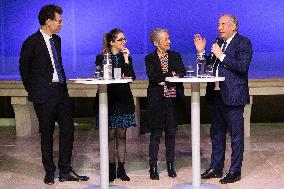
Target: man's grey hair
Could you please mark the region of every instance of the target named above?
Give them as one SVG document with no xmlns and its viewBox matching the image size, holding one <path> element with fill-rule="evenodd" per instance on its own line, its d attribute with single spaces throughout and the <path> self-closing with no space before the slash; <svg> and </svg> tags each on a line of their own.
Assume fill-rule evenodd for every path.
<svg viewBox="0 0 284 189">
<path fill-rule="evenodd" d="M 231 14 L 223 14 L 222 17 L 225 16 L 229 17 L 230 19 L 233 23 L 233 25 L 234 23 L 236 27 L 236 31 L 238 31 L 238 28 L 239 24 L 238 19 L 235 15 Z"/>
<path fill-rule="evenodd" d="M 159 38 L 159 33 L 165 32 L 168 33 L 168 30 L 164 28 L 156 28 L 152 30 L 150 35 L 150 39 L 153 45 L 156 41 L 157 43 L 160 39 Z"/>
</svg>

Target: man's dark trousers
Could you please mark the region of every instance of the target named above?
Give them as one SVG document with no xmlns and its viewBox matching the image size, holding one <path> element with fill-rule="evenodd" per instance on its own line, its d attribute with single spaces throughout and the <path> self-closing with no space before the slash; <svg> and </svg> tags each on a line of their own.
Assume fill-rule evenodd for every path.
<svg viewBox="0 0 284 189">
<path fill-rule="evenodd" d="M 243 118 L 244 106 L 242 105 L 238 106 L 234 106 L 226 105 L 223 102 L 219 92 L 218 91 L 214 98 L 212 113 L 211 117 L 212 123 L 210 133 L 212 144 L 212 148 L 211 163 L 210 167 L 217 170 L 223 170 L 224 166 L 225 155 L 226 145 L 226 134 L 229 130 L 231 137 L 231 145 L 232 149 L 231 160 L 231 164 L 230 171 L 235 172 L 240 172 L 241 170 L 243 157 L 244 145 L 244 116 Z"/>
<path fill-rule="evenodd" d="M 72 115 L 72 105 L 65 86 L 59 83 L 51 83 L 49 87 L 50 88 L 49 97 L 46 102 L 42 103 L 34 103 L 34 107 L 38 118 L 41 136 L 42 163 L 47 174 L 53 174 L 56 169 L 55 165 L 53 161 L 53 140 L 54 126 L 56 120 L 59 126 L 59 156 L 58 165 L 60 172 L 65 173 L 70 172 L 71 168 L 71 161 L 73 145 L 74 135 L 74 125 Z"/>
</svg>

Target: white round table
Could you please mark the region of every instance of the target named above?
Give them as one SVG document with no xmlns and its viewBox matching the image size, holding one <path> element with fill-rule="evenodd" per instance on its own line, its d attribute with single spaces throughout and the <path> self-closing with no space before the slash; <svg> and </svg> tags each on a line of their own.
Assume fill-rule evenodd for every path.
<svg viewBox="0 0 284 189">
<path fill-rule="evenodd" d="M 109 162 L 108 141 L 108 105 L 107 90 L 107 86 L 108 84 L 123 83 L 129 83 L 133 81 L 133 80 L 128 78 L 122 79 L 114 79 L 106 80 L 96 79 L 92 79 L 86 78 L 88 79 L 69 79 L 75 83 L 88 84 L 94 85 L 94 84 L 98 85 L 99 97 L 99 123 L 100 125 L 99 129 L 100 147 L 100 186 L 92 187 L 90 188 L 98 188 L 105 189 L 114 188 L 118 189 L 125 188 L 126 187 L 114 186 L 109 187 Z"/>
<path fill-rule="evenodd" d="M 171 82 L 176 82 L 191 83 L 191 113 L 192 145 L 192 183 L 179 184 L 172 187 L 174 189 L 220 189 L 220 187 L 216 185 L 210 184 L 201 184 L 200 161 L 200 83 L 211 82 L 219 81 L 223 81 L 226 79 L 223 77 L 201 78 L 194 77 L 192 78 L 184 78 L 168 77 L 167 76 L 166 81 Z"/>
</svg>

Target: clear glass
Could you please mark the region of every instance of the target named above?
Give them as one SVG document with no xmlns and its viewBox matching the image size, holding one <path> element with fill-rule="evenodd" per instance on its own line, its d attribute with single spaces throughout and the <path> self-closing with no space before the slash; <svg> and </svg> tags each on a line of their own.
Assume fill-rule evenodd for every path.
<svg viewBox="0 0 284 189">
<path fill-rule="evenodd" d="M 214 77 L 213 73 L 213 69 L 212 65 L 206 65 L 205 70 L 206 77 Z"/>
<path fill-rule="evenodd" d="M 175 73 L 174 72 L 173 77 L 179 78 L 179 74 Z"/>
<path fill-rule="evenodd" d="M 191 78 L 194 77 L 194 70 L 193 66 L 187 66 L 186 69 L 186 76 L 187 78 Z"/>
<path fill-rule="evenodd" d="M 96 66 L 96 69 L 94 73 L 94 78 L 97 79 L 101 79 L 102 75 L 102 71 L 100 66 Z"/>
</svg>

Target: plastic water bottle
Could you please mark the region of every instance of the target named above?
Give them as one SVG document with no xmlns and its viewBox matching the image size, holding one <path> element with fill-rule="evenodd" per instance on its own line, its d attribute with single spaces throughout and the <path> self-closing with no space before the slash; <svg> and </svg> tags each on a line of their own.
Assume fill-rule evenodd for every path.
<svg viewBox="0 0 284 189">
<path fill-rule="evenodd" d="M 108 53 L 104 55 L 103 66 L 103 79 L 112 79 L 112 61 L 110 57 L 110 54 Z"/>
<path fill-rule="evenodd" d="M 196 65 L 197 69 L 197 77 L 201 78 L 202 77 L 204 76 L 205 66 L 206 61 L 205 56 L 204 54 L 198 54 L 197 57 L 197 67 Z"/>
</svg>

